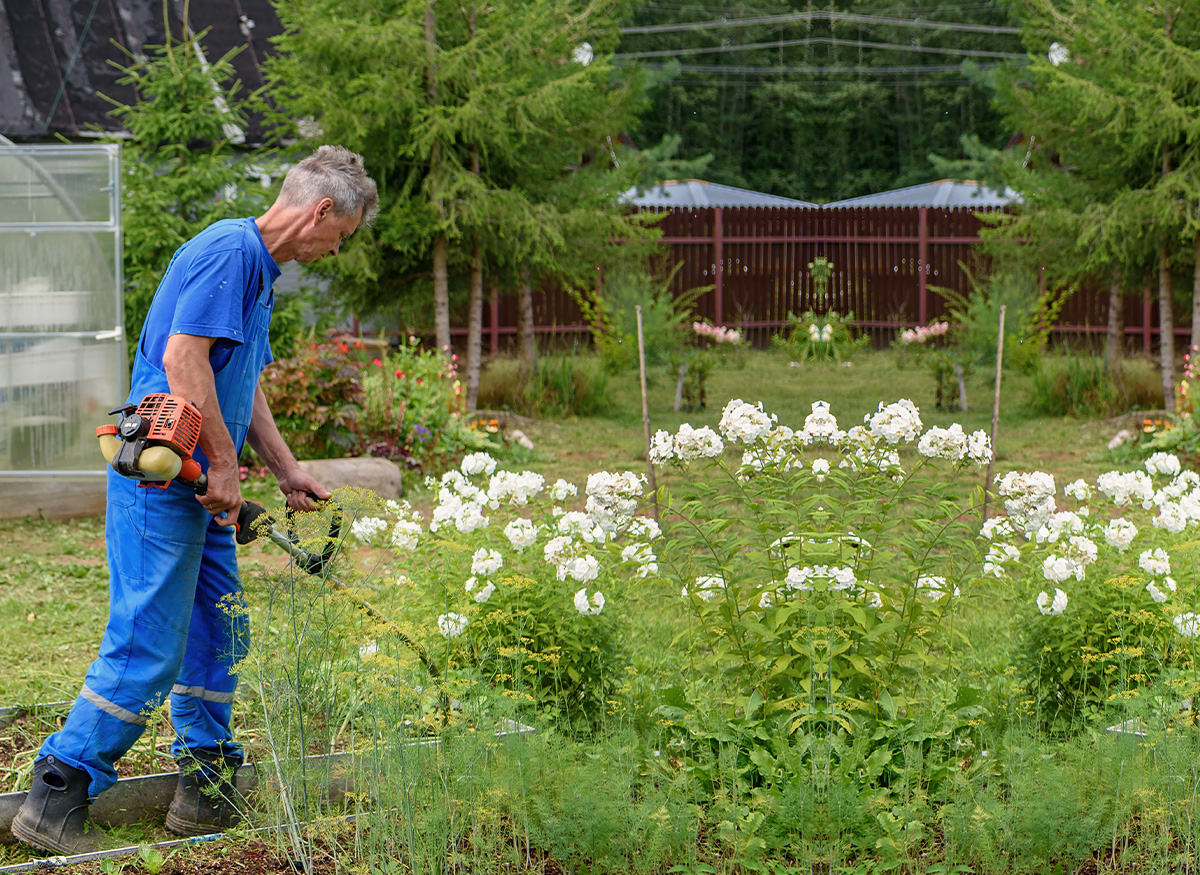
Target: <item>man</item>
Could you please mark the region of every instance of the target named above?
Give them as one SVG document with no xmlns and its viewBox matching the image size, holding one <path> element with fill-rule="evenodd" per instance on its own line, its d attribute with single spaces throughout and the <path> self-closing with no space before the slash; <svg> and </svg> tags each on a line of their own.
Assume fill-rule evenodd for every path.
<svg viewBox="0 0 1200 875">
<path fill-rule="evenodd" d="M 290 508 L 313 510 L 312 496 L 328 498 L 330 492 L 301 470 L 277 429 L 258 381 L 263 367 L 271 361 L 268 330 L 279 263 L 295 259 L 306 264 L 337 253 L 343 241 L 377 213 L 377 187 L 364 171 L 361 157 L 342 147 L 324 146 L 289 170 L 276 201 L 261 218 L 218 221 L 176 251 L 149 310 L 136 353 L 129 402 L 135 404 L 151 392 L 169 392 L 192 401 L 204 417 L 196 457 L 209 476 L 204 497 L 175 482 L 166 490 L 137 488 L 136 483 L 109 469 L 106 530 L 110 575 L 110 614 L 100 652 L 63 727 L 44 741 L 34 765 L 32 788 L 12 824 L 13 835 L 34 846 L 63 854 L 85 853 L 102 847 L 86 818 L 90 801 L 117 781 L 114 764 L 141 736 L 148 714 L 169 695 L 180 779 L 167 819 L 168 829 L 184 836 L 218 832 L 236 820 L 232 776 L 244 757 L 230 728 L 236 665 L 246 651 L 246 626 L 232 532 L 241 504 L 238 456 L 246 439 L 276 477 Z"/>
</svg>

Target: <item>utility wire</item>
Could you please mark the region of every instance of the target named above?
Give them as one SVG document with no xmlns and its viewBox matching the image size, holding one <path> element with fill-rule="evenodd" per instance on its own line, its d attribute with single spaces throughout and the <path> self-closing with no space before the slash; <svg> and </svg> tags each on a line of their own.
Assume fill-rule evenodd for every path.
<svg viewBox="0 0 1200 875">
<path fill-rule="evenodd" d="M 1022 53 L 898 44 L 892 43 L 882 43 L 821 37 L 813 38 L 694 48 L 676 48 L 663 50 L 617 53 L 610 56 L 615 59 L 632 59 L 697 54 L 711 54 L 795 46 L 828 45 L 886 49 L 917 53 L 934 53 L 1009 59 L 1025 59 L 1026 55 Z"/>
<path fill-rule="evenodd" d="M 960 22 L 947 22 L 877 16 L 828 10 L 812 10 L 800 12 L 742 18 L 649 25 L 626 26 L 619 29 L 622 34 L 639 34 L 723 29 L 728 28 L 789 23 L 803 21 L 829 20 L 888 26 L 999 34 L 1020 34 L 1021 28 L 1012 26 L 975 24 Z"/>
<path fill-rule="evenodd" d="M 780 74 L 848 74 L 871 75 L 918 73 L 961 72 L 961 65 L 950 64 L 942 65 L 898 65 L 876 66 L 779 66 L 682 64 L 676 67 L 680 72 L 707 73 Z M 665 65 L 647 64 L 646 67 L 652 69 L 666 69 Z M 979 65 L 980 70 L 991 69 L 998 65 Z"/>
</svg>

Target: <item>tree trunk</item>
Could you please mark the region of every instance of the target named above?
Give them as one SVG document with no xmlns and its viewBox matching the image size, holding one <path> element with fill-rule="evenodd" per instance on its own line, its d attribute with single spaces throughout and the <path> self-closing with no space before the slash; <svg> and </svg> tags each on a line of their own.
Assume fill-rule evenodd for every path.
<svg viewBox="0 0 1200 875">
<path fill-rule="evenodd" d="M 1115 270 L 1111 278 L 1108 300 L 1108 315 L 1105 348 L 1105 358 L 1109 373 L 1114 374 L 1121 368 L 1124 352 L 1124 309 L 1120 282 Z"/>
<path fill-rule="evenodd" d="M 441 195 L 441 141 L 435 141 L 431 147 L 429 173 L 430 199 L 439 224 L 432 249 L 434 297 L 435 335 L 437 347 L 449 353 L 451 340 L 450 335 L 447 253 L 446 231 L 442 226 L 445 216 L 444 206 Z M 434 8 L 431 2 L 426 8 L 424 25 L 427 60 L 426 76 L 428 105 L 432 108 L 437 104 L 437 51 Z"/>
<path fill-rule="evenodd" d="M 1193 295 L 1192 318 L 1191 337 L 1189 355 L 1189 361 L 1195 364 L 1195 359 L 1200 343 L 1200 234 L 1197 234 L 1195 241 L 1195 262 L 1193 282 Z"/>
<path fill-rule="evenodd" d="M 476 409 L 477 405 L 481 363 L 481 343 L 483 292 L 483 258 L 481 246 L 476 242 L 473 248 L 470 274 L 468 328 L 467 334 L 465 399 L 466 409 L 471 412 Z"/>
<path fill-rule="evenodd" d="M 1170 248 L 1164 243 L 1160 251 L 1159 276 L 1160 361 L 1164 398 L 1164 409 L 1171 413 L 1175 407 L 1175 364 L 1174 331 L 1171 292 Z"/>
<path fill-rule="evenodd" d="M 533 297 L 532 288 L 528 275 L 524 275 L 519 286 L 518 295 L 517 327 L 518 357 L 523 372 L 528 376 L 532 376 L 536 370 L 537 357 L 536 340 L 534 329 Z"/>
</svg>

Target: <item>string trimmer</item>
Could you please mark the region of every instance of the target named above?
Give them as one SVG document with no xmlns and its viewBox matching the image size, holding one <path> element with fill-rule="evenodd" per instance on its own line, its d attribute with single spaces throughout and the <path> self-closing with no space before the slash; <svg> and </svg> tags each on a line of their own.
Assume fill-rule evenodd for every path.
<svg viewBox="0 0 1200 875">
<path fill-rule="evenodd" d="M 203 416 L 196 406 L 181 397 L 165 393 L 148 394 L 138 405 L 127 404 L 113 410 L 110 414 L 119 416 L 118 423 L 97 427 L 101 451 L 109 465 L 121 475 L 139 481 L 139 487 L 166 488 L 173 479 L 203 495 L 207 492 L 207 477 L 191 454 L 198 443 Z M 290 532 L 281 531 L 265 508 L 253 501 L 243 501 L 235 525 L 235 541 L 245 546 L 263 535 L 289 553 L 296 565 L 310 574 L 324 577 L 334 588 L 348 597 L 363 611 L 413 650 L 432 677 L 439 677 L 437 665 L 422 646 L 348 586 L 328 572 L 340 540 L 343 515 L 341 506 L 334 501 L 330 526 L 320 552 L 308 552 Z"/>
</svg>

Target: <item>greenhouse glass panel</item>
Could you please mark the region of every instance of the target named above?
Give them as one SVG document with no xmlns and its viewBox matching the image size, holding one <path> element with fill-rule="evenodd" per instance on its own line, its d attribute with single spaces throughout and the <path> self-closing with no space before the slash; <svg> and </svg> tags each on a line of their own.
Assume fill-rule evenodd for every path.
<svg viewBox="0 0 1200 875">
<path fill-rule="evenodd" d="M 0 146 L 0 476 L 42 474 L 73 476 L 103 473 L 105 465 L 96 444 L 95 429 L 126 396 L 125 351 L 122 323 L 119 147 L 114 145 Z"/>
</svg>

